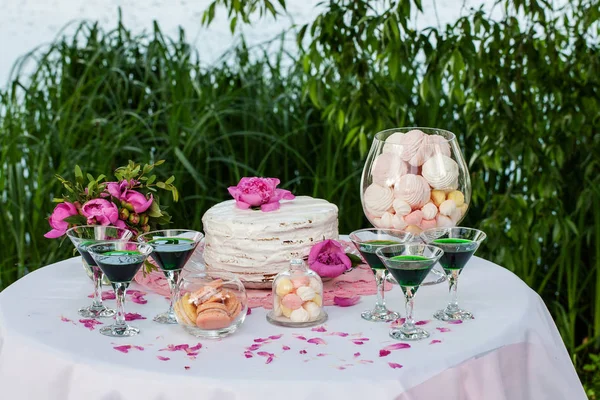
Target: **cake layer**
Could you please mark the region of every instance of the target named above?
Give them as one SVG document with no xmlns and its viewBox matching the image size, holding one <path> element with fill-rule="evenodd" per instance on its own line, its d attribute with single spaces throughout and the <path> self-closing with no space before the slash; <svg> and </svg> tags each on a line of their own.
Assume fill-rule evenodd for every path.
<svg viewBox="0 0 600 400">
<path fill-rule="evenodd" d="M 299 195 L 294 200 L 282 201 L 280 209 L 272 212 L 263 212 L 256 210 L 242 210 L 236 207 L 234 200 L 222 202 L 209 209 L 203 217 L 205 240 L 204 259 L 209 270 L 234 272 L 246 283 L 259 283 L 270 282 L 277 273 L 288 266 L 289 260 L 293 258 L 303 258 L 307 256 L 313 244 L 321 240 L 338 238 L 338 210 L 336 206 L 324 200 Z"/>
</svg>

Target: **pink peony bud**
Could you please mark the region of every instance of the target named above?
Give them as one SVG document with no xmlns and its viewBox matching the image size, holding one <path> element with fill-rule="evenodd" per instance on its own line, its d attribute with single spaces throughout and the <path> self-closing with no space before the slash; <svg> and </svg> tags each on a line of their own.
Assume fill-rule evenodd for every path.
<svg viewBox="0 0 600 400">
<path fill-rule="evenodd" d="M 74 215 L 78 215 L 78 211 L 76 205 L 72 203 L 67 202 L 63 202 L 56 206 L 48 220 L 52 230 L 43 235 L 47 238 L 57 238 L 64 235 L 69 226 L 69 225 L 64 219 Z"/>
<path fill-rule="evenodd" d="M 132 225 L 136 225 L 138 224 L 140 220 L 139 215 L 135 213 L 131 213 L 128 218 L 129 223 L 134 224 Z"/>
<path fill-rule="evenodd" d="M 119 213 L 119 218 L 122 220 L 126 220 L 128 219 L 130 214 L 129 212 L 126 208 L 122 208 Z"/>
<path fill-rule="evenodd" d="M 141 213 L 146 211 L 152 204 L 153 200 L 153 197 L 151 193 L 149 200 L 143 194 L 133 190 L 128 190 L 125 195 L 123 199 L 129 205 L 128 209 L 137 213 Z"/>
</svg>

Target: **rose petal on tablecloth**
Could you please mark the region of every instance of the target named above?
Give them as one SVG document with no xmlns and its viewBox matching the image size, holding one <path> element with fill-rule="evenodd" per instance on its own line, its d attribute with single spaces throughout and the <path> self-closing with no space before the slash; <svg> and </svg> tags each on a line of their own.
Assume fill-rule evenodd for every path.
<svg viewBox="0 0 600 400">
<path fill-rule="evenodd" d="M 299 354 L 307 354 L 307 351 L 305 350 L 301 350 L 300 349 Z"/>
<path fill-rule="evenodd" d="M 307 339 L 307 343 L 316 344 L 314 345 L 318 345 L 322 344 L 325 345 L 327 344 L 323 339 L 319 338 L 312 338 L 308 340 Z"/>
<path fill-rule="evenodd" d="M 409 344 L 405 343 L 394 343 L 394 344 L 384 347 L 383 350 L 388 351 L 398 350 L 402 349 L 411 348 L 411 347 Z"/>
<path fill-rule="evenodd" d="M 333 332 L 328 335 L 335 336 L 345 337 L 349 336 L 349 334 L 344 332 Z"/>
<path fill-rule="evenodd" d="M 253 357 L 253 353 L 248 351 L 244 352 L 245 359 L 246 358 L 251 358 Z"/>
<path fill-rule="evenodd" d="M 448 321 L 449 324 L 461 324 L 464 322 L 461 320 L 458 320 L 454 321 Z"/>
<path fill-rule="evenodd" d="M 433 339 L 435 340 L 430 340 L 432 341 L 428 344 L 435 344 L 443 342 L 440 340 Z"/>
<path fill-rule="evenodd" d="M 443 327 L 437 327 L 436 329 L 440 332 L 444 333 L 449 332 L 451 332 L 451 329 Z"/>
<path fill-rule="evenodd" d="M 162 361 L 169 361 L 170 359 L 169 357 L 159 356 L 161 355 L 155 357 L 158 357 L 156 358 Z"/>
<path fill-rule="evenodd" d="M 125 321 L 144 320 L 147 318 L 145 317 L 144 317 L 138 313 L 126 313 L 125 316 Z"/>
<path fill-rule="evenodd" d="M 80 319 L 79 322 L 83 324 L 85 328 L 87 328 L 92 331 L 94 330 L 96 325 L 103 324 L 103 323 L 97 320 L 93 319 Z"/>
<path fill-rule="evenodd" d="M 363 364 L 372 364 L 375 362 L 371 360 L 359 360 L 358 363 Z"/>
<path fill-rule="evenodd" d="M 403 366 L 397 363 L 389 362 L 388 361 L 388 365 L 393 369 L 398 369 L 403 367 Z"/>
<path fill-rule="evenodd" d="M 277 335 L 269 336 L 269 339 L 274 340 L 280 339 L 283 335 L 284 334 L 281 334 Z"/>
<path fill-rule="evenodd" d="M 289 346 L 284 346 L 286 345 L 282 346 L 282 350 L 285 351 L 287 351 L 291 349 Z"/>
<path fill-rule="evenodd" d="M 360 357 L 361 353 L 359 352 L 357 352 L 352 356 L 356 357 Z"/>
<path fill-rule="evenodd" d="M 116 346 L 112 348 L 120 352 L 124 353 L 128 353 L 129 351 L 132 347 L 131 345 L 123 345 L 119 346 Z"/>
<path fill-rule="evenodd" d="M 415 322 L 415 325 L 420 326 L 428 324 L 428 323 L 432 321 L 429 320 L 423 320 Z"/>
<path fill-rule="evenodd" d="M 311 331 L 318 332 L 327 332 L 327 330 L 322 326 L 318 326 L 320 327 L 315 327 L 311 329 Z"/>
</svg>

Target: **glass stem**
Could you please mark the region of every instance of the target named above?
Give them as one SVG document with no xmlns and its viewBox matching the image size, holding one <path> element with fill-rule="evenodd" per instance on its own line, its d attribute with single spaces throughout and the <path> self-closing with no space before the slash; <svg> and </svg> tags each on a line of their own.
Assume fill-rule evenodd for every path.
<svg viewBox="0 0 600 400">
<path fill-rule="evenodd" d="M 120 328 L 125 329 L 127 326 L 125 319 L 125 313 L 124 306 L 126 291 L 129 283 L 116 282 L 112 282 L 112 286 L 115 292 L 116 296 L 117 309 L 116 322 L 116 328 Z"/>
<path fill-rule="evenodd" d="M 174 302 L 179 290 L 179 284 L 178 286 L 181 270 L 167 271 L 167 280 L 169 284 L 170 290 L 170 304 L 168 313 L 171 315 L 174 315 Z"/>
<path fill-rule="evenodd" d="M 103 274 L 101 269 L 98 266 L 92 265 L 90 267 L 92 271 L 93 277 L 94 289 L 93 308 L 103 308 L 102 295 L 102 284 Z"/>
<path fill-rule="evenodd" d="M 378 311 L 383 311 L 386 309 L 385 298 L 385 279 L 387 275 L 387 270 L 383 269 L 376 269 L 375 272 L 375 276 L 377 287 L 377 292 L 375 309 Z"/>
<path fill-rule="evenodd" d="M 450 301 L 447 306 L 447 310 L 451 312 L 459 311 L 458 300 L 458 279 L 460 271 L 459 269 L 454 269 L 449 277 L 449 285 Z"/>
<path fill-rule="evenodd" d="M 413 311 L 414 303 L 414 287 L 403 287 L 405 294 L 405 304 L 406 316 L 404 326 L 409 327 L 414 327 Z"/>
</svg>

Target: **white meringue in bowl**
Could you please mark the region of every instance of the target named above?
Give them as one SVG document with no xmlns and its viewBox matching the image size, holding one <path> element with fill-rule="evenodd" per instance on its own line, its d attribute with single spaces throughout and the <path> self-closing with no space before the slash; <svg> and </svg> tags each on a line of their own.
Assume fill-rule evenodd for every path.
<svg viewBox="0 0 600 400">
<path fill-rule="evenodd" d="M 394 197 L 397 199 L 403 200 L 410 205 L 412 209 L 422 208 L 430 199 L 430 187 L 426 180 L 420 175 L 407 174 L 401 177 L 395 185 L 394 188 Z"/>
<path fill-rule="evenodd" d="M 377 218 L 381 218 L 385 212 L 391 209 L 394 198 L 393 192 L 391 188 L 385 187 L 375 183 L 372 183 L 365 191 L 363 197 L 364 206 L 368 212 Z"/>
<path fill-rule="evenodd" d="M 455 190 L 458 186 L 458 177 L 459 173 L 458 164 L 451 158 L 441 154 L 436 154 L 423 164 L 422 169 L 422 174 L 431 187 L 438 190 Z"/>
<path fill-rule="evenodd" d="M 406 174 L 408 169 L 406 163 L 397 154 L 390 152 L 386 153 L 383 153 L 376 157 L 372 170 L 373 182 L 383 186 L 392 186 L 401 176 Z"/>
</svg>

